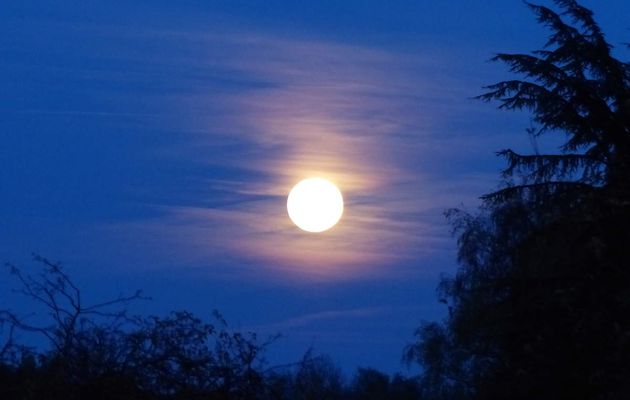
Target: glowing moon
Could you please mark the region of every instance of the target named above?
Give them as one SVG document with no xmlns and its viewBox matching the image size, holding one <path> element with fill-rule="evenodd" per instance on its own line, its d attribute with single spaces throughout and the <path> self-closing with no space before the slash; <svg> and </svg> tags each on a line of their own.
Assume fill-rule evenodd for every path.
<svg viewBox="0 0 630 400">
<path fill-rule="evenodd" d="M 290 219 L 301 229 L 305 231 L 314 233 L 326 231 L 335 225 L 339 220 L 343 213 L 344 206 L 342 194 L 334 184 L 327 180 L 320 178 L 310 178 L 301 181 L 293 187 L 289 194 L 287 202 L 287 208 Z"/>
</svg>

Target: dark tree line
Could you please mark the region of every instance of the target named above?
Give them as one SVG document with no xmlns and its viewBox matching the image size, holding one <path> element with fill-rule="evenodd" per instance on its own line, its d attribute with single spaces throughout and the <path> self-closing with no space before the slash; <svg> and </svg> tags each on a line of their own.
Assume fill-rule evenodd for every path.
<svg viewBox="0 0 630 400">
<path fill-rule="evenodd" d="M 303 400 L 418 399 L 420 391 L 416 380 L 397 375 L 392 377 L 373 369 L 360 368 L 350 382 L 345 381 L 340 370 L 330 358 L 307 351 L 302 359 L 289 365 L 271 366 L 265 359 L 265 352 L 279 337 L 260 338 L 254 333 L 245 333 L 232 330 L 220 314 L 214 311 L 212 322 L 207 322 L 186 311 L 174 312 L 165 317 L 141 317 L 128 315 L 126 307 L 130 302 L 145 299 L 141 292 L 94 304 L 86 304 L 79 289 L 57 263 L 37 256 L 36 261 L 44 268 L 34 277 L 13 266 L 8 266 L 20 285 L 20 292 L 43 307 L 48 317 L 34 321 L 30 315 L 22 316 L 8 310 L 0 310 L 0 399 L 66 400 L 83 399 L 203 400 L 256 399 L 266 400 L 299 399 Z M 46 339 L 47 345 L 43 350 L 28 347 L 17 340 L 18 334 L 24 332 L 36 333 Z"/>
<path fill-rule="evenodd" d="M 443 278 L 438 291 L 450 314 L 442 323 L 426 323 L 417 331 L 417 341 L 407 349 L 408 360 L 423 364 L 422 388 L 430 391 L 423 394 L 435 399 L 630 399 L 630 64 L 617 59 L 590 11 L 572 0 L 555 0 L 559 11 L 533 4 L 527 4 L 552 34 L 543 49 L 529 54 L 498 54 L 493 60 L 504 63 L 521 78 L 490 85 L 480 99 L 499 102 L 501 109 L 531 111 L 534 127 L 528 132 L 535 139 L 542 135 L 556 135 L 565 139 L 558 153 L 544 154 L 535 149 L 532 154 L 521 154 L 509 148 L 498 153 L 507 160 L 502 188 L 483 197 L 482 209 L 474 215 L 456 209 L 448 212 L 458 236 L 460 266 L 455 276 Z"/>
</svg>

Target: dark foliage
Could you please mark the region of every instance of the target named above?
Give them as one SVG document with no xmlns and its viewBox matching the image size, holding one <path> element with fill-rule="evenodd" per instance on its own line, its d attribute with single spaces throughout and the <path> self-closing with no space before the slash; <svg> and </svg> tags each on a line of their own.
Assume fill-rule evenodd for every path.
<svg viewBox="0 0 630 400">
<path fill-rule="evenodd" d="M 494 59 L 505 63 L 524 79 L 501 82 L 491 86 L 481 99 L 499 101 L 504 109 L 528 109 L 537 125 L 533 135 L 562 134 L 566 139 L 558 154 L 519 154 L 509 148 L 498 153 L 507 159 L 504 188 L 485 196 L 480 214 L 472 215 L 456 210 L 448 212 L 458 235 L 460 268 L 454 277 L 445 277 L 439 288 L 440 299 L 449 306 L 449 317 L 442 323 L 426 323 L 417 332 L 418 341 L 407 349 L 408 359 L 422 364 L 425 369 L 422 379 L 425 397 L 439 399 L 559 399 L 623 399 L 630 393 L 630 199 L 630 65 L 615 58 L 591 12 L 574 1 L 556 0 L 561 13 L 542 6 L 528 5 L 552 32 L 545 49 L 529 54 L 499 54 Z"/>
<path fill-rule="evenodd" d="M 261 341 L 256 334 L 233 331 L 219 313 L 213 312 L 212 323 L 206 322 L 186 311 L 174 312 L 165 317 L 130 317 L 125 306 L 131 301 L 144 299 L 141 292 L 95 304 L 84 304 L 81 291 L 64 272 L 59 264 L 40 257 L 35 258 L 44 267 L 40 275 L 30 276 L 10 264 L 10 270 L 21 286 L 20 292 L 44 308 L 49 318 L 38 325 L 8 310 L 0 310 L 0 399 L 66 400 L 81 399 L 164 400 L 213 400 L 242 399 L 263 400 L 419 399 L 419 391 L 415 380 L 397 376 L 392 380 L 386 375 L 372 369 L 360 369 L 353 384 L 346 386 L 339 369 L 330 358 L 307 351 L 302 360 L 289 365 L 269 367 L 264 357 L 265 351 L 278 337 L 271 337 Z M 33 332 L 46 338 L 49 345 L 47 349 L 37 352 L 16 342 L 16 332 Z"/>
</svg>

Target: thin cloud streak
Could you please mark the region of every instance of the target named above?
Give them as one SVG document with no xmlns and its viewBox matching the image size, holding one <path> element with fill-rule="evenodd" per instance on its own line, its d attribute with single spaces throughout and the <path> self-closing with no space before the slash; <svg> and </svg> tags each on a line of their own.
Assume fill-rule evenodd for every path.
<svg viewBox="0 0 630 400">
<path fill-rule="evenodd" d="M 407 318 L 411 315 L 416 315 L 432 307 L 413 305 L 385 305 L 387 306 L 363 307 L 344 309 L 332 309 L 299 315 L 274 322 L 246 327 L 244 329 L 271 335 L 283 332 L 283 337 L 288 339 L 303 338 L 321 338 L 331 334 L 335 337 L 358 340 L 367 341 L 379 338 L 383 340 L 383 335 L 376 331 L 374 335 L 366 335 L 360 338 L 348 332 L 349 328 L 359 326 L 368 327 L 375 318 L 386 318 L 392 324 L 403 330 L 409 328 L 409 332 L 413 331 L 413 323 L 408 327 Z M 335 326 L 334 333 L 320 328 L 324 325 L 329 326 Z"/>
<path fill-rule="evenodd" d="M 264 331 L 268 332 L 281 331 L 286 331 L 290 329 L 300 328 L 320 323 L 327 320 L 341 320 L 358 319 L 370 317 L 386 312 L 389 308 L 385 307 L 363 307 L 361 308 L 323 311 L 302 315 L 277 322 L 254 327 L 250 329 L 254 331 Z"/>
</svg>

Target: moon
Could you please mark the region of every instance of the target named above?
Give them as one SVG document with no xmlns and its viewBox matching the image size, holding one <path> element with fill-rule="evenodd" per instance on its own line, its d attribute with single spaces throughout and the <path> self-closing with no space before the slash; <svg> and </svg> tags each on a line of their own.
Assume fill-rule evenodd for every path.
<svg viewBox="0 0 630 400">
<path fill-rule="evenodd" d="M 288 196 L 287 203 L 288 214 L 293 223 L 301 229 L 308 232 L 317 233 L 325 231 L 333 227 L 340 219 L 343 213 L 344 207 L 343 197 L 339 189 L 331 182 L 322 178 L 309 178 L 301 181 L 292 188 Z"/>
</svg>

